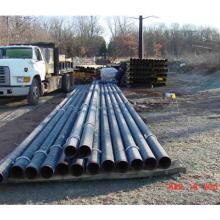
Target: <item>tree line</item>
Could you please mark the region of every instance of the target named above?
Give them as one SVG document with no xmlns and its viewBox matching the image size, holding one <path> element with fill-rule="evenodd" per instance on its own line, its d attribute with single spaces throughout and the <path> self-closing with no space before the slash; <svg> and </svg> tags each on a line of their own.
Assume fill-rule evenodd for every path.
<svg viewBox="0 0 220 220">
<path fill-rule="evenodd" d="M 136 57 L 138 53 L 138 22 L 127 17 L 109 17 L 105 19 L 107 25 L 105 30 L 98 16 L 50 17 L 18 16 L 0 16 L 0 45 L 5 45 L 17 43 L 27 43 L 40 41 L 53 42 L 59 47 L 61 52 L 72 57 L 76 56 L 81 57 L 105 56 L 116 57 Z M 201 27 L 193 25 L 180 25 L 176 23 L 169 25 L 161 24 L 144 26 L 143 40 L 144 46 L 144 55 L 147 57 L 153 57 L 157 56 L 166 57 L 178 57 L 201 53 L 213 52 L 220 51 L 220 34 L 217 29 L 208 27 Z M 107 43 L 103 35 L 107 30 L 109 37 L 109 41 Z"/>
</svg>

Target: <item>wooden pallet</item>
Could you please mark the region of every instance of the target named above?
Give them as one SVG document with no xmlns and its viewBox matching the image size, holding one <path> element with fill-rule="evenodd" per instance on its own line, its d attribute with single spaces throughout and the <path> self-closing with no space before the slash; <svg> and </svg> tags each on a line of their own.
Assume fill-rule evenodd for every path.
<svg viewBox="0 0 220 220">
<path fill-rule="evenodd" d="M 182 173 L 186 173 L 186 168 L 182 165 L 180 161 L 176 160 L 174 160 L 168 169 L 164 169 L 146 170 L 136 171 L 132 170 L 125 173 L 111 172 L 113 173 L 101 173 L 94 175 L 85 174 L 79 177 L 77 177 L 70 175 L 61 176 L 55 175 L 51 178 L 47 179 L 40 177 L 36 179 L 31 180 L 26 178 L 22 179 L 9 178 L 5 183 L 17 183 L 38 182 L 48 182 L 75 181 L 85 181 L 104 180 L 125 179 L 132 179 L 147 178 L 158 177 L 169 176 Z"/>
</svg>

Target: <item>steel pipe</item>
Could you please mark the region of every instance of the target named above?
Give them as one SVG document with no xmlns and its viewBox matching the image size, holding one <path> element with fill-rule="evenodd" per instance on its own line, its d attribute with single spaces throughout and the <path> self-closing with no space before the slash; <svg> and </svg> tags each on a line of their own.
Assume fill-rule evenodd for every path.
<svg viewBox="0 0 220 220">
<path fill-rule="evenodd" d="M 73 127 L 75 121 L 79 110 L 85 97 L 87 92 L 86 87 L 85 88 L 83 87 L 79 92 L 77 95 L 79 97 L 75 97 L 75 101 L 74 106 L 71 111 L 71 113 L 68 117 L 68 119 L 64 126 L 60 132 L 52 146 L 50 146 L 50 149 L 48 154 L 47 157 L 44 162 L 41 166 L 40 171 L 41 175 L 46 178 L 49 178 L 54 174 L 57 163 L 61 156 L 63 151 L 63 146 L 65 142 L 67 137 L 68 137 L 72 127 Z"/>
<path fill-rule="evenodd" d="M 86 165 L 86 169 L 90 174 L 94 175 L 98 173 L 100 169 L 100 156 L 101 152 L 100 147 L 100 90 L 98 86 L 97 108 L 96 113 L 95 127 L 95 131 L 94 133 L 93 142 L 92 151 L 90 156 L 87 161 Z"/>
<path fill-rule="evenodd" d="M 116 85 L 112 85 L 115 89 L 121 98 L 131 115 L 139 128 L 141 132 L 148 144 L 157 160 L 160 167 L 163 168 L 168 168 L 171 164 L 171 159 L 158 141 L 156 137 L 152 133 L 144 122 L 140 116 L 135 110 L 133 106 L 129 103 L 127 99 L 122 92 Z"/>
<path fill-rule="evenodd" d="M 139 148 L 140 153 L 144 162 L 145 162 L 145 167 L 148 169 L 152 169 L 156 168 L 157 164 L 157 161 L 155 157 L 147 143 L 139 129 L 135 122 L 130 113 L 121 99 L 114 87 L 111 87 L 112 89 L 113 94 L 116 99 L 118 104 L 125 119 L 132 135 L 135 141 Z"/>
<path fill-rule="evenodd" d="M 87 157 L 91 154 L 92 148 L 93 140 L 95 129 L 95 121 L 97 108 L 98 90 L 99 86 L 98 83 L 96 83 L 94 89 L 93 94 L 89 108 L 85 124 L 83 126 L 83 130 L 79 146 L 79 151 L 78 156 L 81 157 Z"/>
<path fill-rule="evenodd" d="M 80 111 L 76 121 L 72 130 L 69 137 L 66 142 L 64 148 L 65 155 L 68 157 L 72 157 L 76 156 L 77 152 L 77 150 L 80 140 L 81 134 L 83 130 L 83 125 L 85 121 L 89 107 L 95 84 L 93 83 L 90 87 L 89 91 Z"/>
<path fill-rule="evenodd" d="M 106 107 L 105 97 L 103 85 L 100 85 L 101 93 L 101 106 L 100 119 L 101 135 L 101 153 L 102 151 L 101 158 L 101 166 L 103 170 L 109 172 L 113 171 L 114 167 L 114 158 L 113 149 L 110 132 L 109 129 L 109 122 Z"/>
<path fill-rule="evenodd" d="M 73 161 L 70 165 L 70 171 L 72 175 L 77 176 L 81 176 L 83 174 L 85 167 L 84 169 L 85 163 L 85 159 L 80 158 L 73 160 Z"/>
<path fill-rule="evenodd" d="M 124 147 L 122 139 L 118 125 L 113 107 L 108 91 L 106 86 L 104 86 L 104 90 L 107 107 L 107 111 L 109 120 L 110 130 L 112 143 L 114 151 L 115 164 L 116 170 L 120 171 L 121 172 L 126 172 L 128 169 L 128 163 Z"/>
<path fill-rule="evenodd" d="M 62 115 L 58 122 L 53 128 L 52 130 L 41 145 L 39 149 L 35 151 L 33 157 L 28 165 L 25 170 L 26 177 L 31 179 L 36 178 L 39 173 L 41 165 L 47 157 L 48 156 L 48 152 L 50 149 L 50 147 L 55 149 L 56 148 L 60 148 L 58 149 L 62 150 L 62 146 L 55 145 L 54 142 L 62 129 L 68 121 L 69 118 L 71 114 L 74 109 L 74 106 L 78 104 L 78 102 L 81 97 L 80 88 L 73 99 L 72 98 L 69 106 L 65 109 L 64 110 Z M 49 174 L 49 168 L 48 166 L 45 173 L 45 177 L 49 178 L 48 177 L 51 172 Z"/>
<path fill-rule="evenodd" d="M 27 149 L 33 140 L 43 131 L 46 126 L 53 118 L 58 112 L 66 103 L 68 100 L 68 98 L 66 98 L 58 105 L 57 105 L 55 109 L 39 124 L 17 148 L 6 157 L 7 158 L 3 160 L 0 165 L 0 182 L 1 182 L 6 178 L 8 177 L 10 168 L 17 158 L 23 154 Z M 71 92 L 71 95 L 75 93 L 76 90 L 75 90 Z"/>
<path fill-rule="evenodd" d="M 11 153 L 15 155 L 13 157 L 15 161 L 10 171 L 10 175 L 13 177 L 20 178 L 24 175 L 24 171 L 26 167 L 29 163 L 33 155 L 38 149 L 40 147 L 44 140 L 49 134 L 53 128 L 62 116 L 64 111 L 68 106 L 72 99 L 71 95 L 71 98 L 67 98 L 62 101 L 50 115 L 45 118 L 45 122 L 44 120 L 36 129 L 36 133 L 35 131 L 28 136 L 19 146 L 19 147 L 15 149 L 15 151 Z M 76 89 L 72 92 L 72 96 L 74 94 L 76 93 L 78 89 Z M 22 149 L 24 151 L 21 153 Z"/>
<path fill-rule="evenodd" d="M 138 170 L 142 169 L 143 167 L 143 161 L 139 152 L 139 148 L 136 144 L 129 129 L 125 120 L 118 104 L 114 96 L 113 95 L 111 88 L 107 88 L 113 105 L 115 112 L 116 117 L 118 124 L 122 137 L 125 148 L 126 153 L 129 163 L 129 164 L 133 169 Z"/>
<path fill-rule="evenodd" d="M 73 92 L 71 96 L 61 103 L 17 148 L 4 160 L 0 163 L 0 171 L 4 170 L 3 174 L 0 172 L 0 181 L 10 173 L 12 177 L 22 177 L 24 172 L 28 178 L 35 178 L 40 173 L 43 178 L 50 178 L 55 174 L 64 175 L 70 173 L 75 176 L 81 176 L 86 172 L 93 175 L 99 173 L 101 170 L 110 172 L 113 171 L 125 172 L 131 168 L 138 170 L 143 168 L 150 169 L 154 169 L 156 165 L 162 168 L 167 168 L 171 165 L 171 160 L 156 138 L 150 131 L 136 111 L 116 85 L 102 82 L 95 82 L 88 86 L 80 86 Z"/>
<path fill-rule="evenodd" d="M 65 156 L 64 152 L 63 152 L 56 166 L 55 174 L 56 173 L 59 175 L 63 175 L 61 176 L 66 175 L 69 173 L 69 167 L 70 159 Z"/>
</svg>

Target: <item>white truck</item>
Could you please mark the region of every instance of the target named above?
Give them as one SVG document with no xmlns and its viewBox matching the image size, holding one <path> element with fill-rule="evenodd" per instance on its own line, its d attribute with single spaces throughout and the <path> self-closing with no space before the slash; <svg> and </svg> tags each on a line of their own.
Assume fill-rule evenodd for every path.
<svg viewBox="0 0 220 220">
<path fill-rule="evenodd" d="M 57 49 L 54 43 L 38 42 L 39 43 L 23 44 L 19 44 L 7 46 L 0 46 L 0 97 L 12 97 L 17 96 L 27 97 L 29 104 L 34 105 L 38 105 L 39 97 L 46 93 L 61 89 L 65 92 L 69 92 L 73 86 L 73 63 L 71 59 L 66 59 L 64 55 L 59 55 L 58 47 Z"/>
</svg>

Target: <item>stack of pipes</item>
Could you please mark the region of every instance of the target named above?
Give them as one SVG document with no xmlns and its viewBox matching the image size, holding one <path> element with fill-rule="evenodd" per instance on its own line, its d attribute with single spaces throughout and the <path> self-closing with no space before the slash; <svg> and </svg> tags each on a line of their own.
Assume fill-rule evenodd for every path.
<svg viewBox="0 0 220 220">
<path fill-rule="evenodd" d="M 160 86 L 166 86 L 168 67 L 168 60 L 166 59 L 135 59 L 131 58 L 129 64 L 128 72 L 127 77 L 127 84 L 131 86 L 142 85 L 150 87 L 155 86 L 153 87 Z"/>
<path fill-rule="evenodd" d="M 115 84 L 109 83 L 103 83 L 95 80 L 91 85 L 78 86 L 49 116 L 4 160 L 0 163 L 0 181 L 9 178 L 23 178 L 34 179 L 38 177 L 50 178 L 54 175 L 62 175 L 71 174 L 75 176 L 79 176 L 87 174 L 95 175 L 101 172 L 128 172 L 131 170 L 137 170 L 146 169 L 150 170 L 158 168 L 167 169 L 171 164 L 171 160 L 163 148 L 136 111 L 126 98 L 122 92 Z"/>
</svg>

